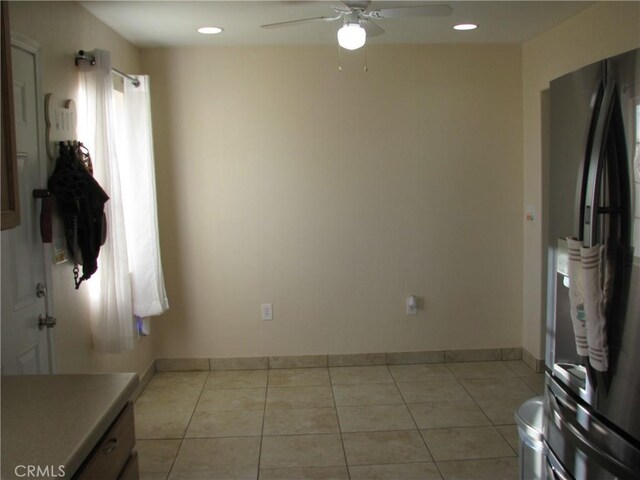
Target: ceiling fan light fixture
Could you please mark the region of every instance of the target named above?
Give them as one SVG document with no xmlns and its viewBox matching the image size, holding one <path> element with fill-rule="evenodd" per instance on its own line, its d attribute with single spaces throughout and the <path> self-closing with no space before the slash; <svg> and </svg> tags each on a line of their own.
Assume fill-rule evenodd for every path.
<svg viewBox="0 0 640 480">
<path fill-rule="evenodd" d="M 343 48 L 349 50 L 355 50 L 361 48 L 366 43 L 366 31 L 359 23 L 347 23 L 338 30 L 337 36 L 339 45 Z"/>
<path fill-rule="evenodd" d="M 223 29 L 219 27 L 209 26 L 207 27 L 201 27 L 197 29 L 198 33 L 209 35 L 221 33 Z"/>
<path fill-rule="evenodd" d="M 455 30 L 462 31 L 474 30 L 474 29 L 478 28 L 478 24 L 469 23 L 466 23 L 462 24 L 458 24 L 453 27 Z"/>
</svg>

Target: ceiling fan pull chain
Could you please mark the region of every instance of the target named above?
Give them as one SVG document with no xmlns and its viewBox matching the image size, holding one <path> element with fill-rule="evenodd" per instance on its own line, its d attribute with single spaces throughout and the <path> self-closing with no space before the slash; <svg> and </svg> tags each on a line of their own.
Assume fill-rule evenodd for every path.
<svg viewBox="0 0 640 480">
<path fill-rule="evenodd" d="M 341 48 L 339 44 L 338 43 L 337 49 L 338 47 L 338 71 L 341 72 L 342 72 L 341 54 Z"/>
<path fill-rule="evenodd" d="M 368 71 L 368 46 L 365 44 L 364 48 L 365 52 L 365 56 L 364 71 L 366 74 Z"/>
</svg>

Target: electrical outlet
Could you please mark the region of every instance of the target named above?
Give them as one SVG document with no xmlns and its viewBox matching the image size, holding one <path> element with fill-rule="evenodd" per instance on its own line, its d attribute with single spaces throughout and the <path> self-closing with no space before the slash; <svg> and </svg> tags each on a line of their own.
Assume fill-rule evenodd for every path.
<svg viewBox="0 0 640 480">
<path fill-rule="evenodd" d="M 417 315 L 418 313 L 417 299 L 415 295 L 410 295 L 406 300 L 406 315 Z"/>
<path fill-rule="evenodd" d="M 266 321 L 273 320 L 273 304 L 262 304 L 261 308 L 262 316 L 262 320 Z"/>
</svg>

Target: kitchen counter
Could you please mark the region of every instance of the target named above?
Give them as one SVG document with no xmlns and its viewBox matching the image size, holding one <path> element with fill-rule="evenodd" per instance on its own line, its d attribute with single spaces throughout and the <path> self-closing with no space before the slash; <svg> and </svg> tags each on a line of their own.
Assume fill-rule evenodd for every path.
<svg viewBox="0 0 640 480">
<path fill-rule="evenodd" d="M 2 479 L 29 477 L 26 470 L 29 466 L 40 467 L 42 474 L 36 478 L 71 478 L 91 452 L 131 398 L 138 384 L 138 376 L 132 372 L 111 374 L 56 375 L 36 376 L 1 376 L 1 437 Z"/>
</svg>

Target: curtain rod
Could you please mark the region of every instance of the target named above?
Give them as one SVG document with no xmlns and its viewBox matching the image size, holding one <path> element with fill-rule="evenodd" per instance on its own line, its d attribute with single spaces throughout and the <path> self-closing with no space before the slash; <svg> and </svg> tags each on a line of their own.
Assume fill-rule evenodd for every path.
<svg viewBox="0 0 640 480">
<path fill-rule="evenodd" d="M 80 61 L 89 61 L 90 65 L 95 65 L 95 58 L 93 55 L 87 54 L 84 50 L 80 50 L 75 58 L 75 63 L 77 67 Z M 122 78 L 128 80 L 136 87 L 140 87 L 140 81 L 137 79 L 115 68 L 112 68 L 112 72 L 116 74 Z"/>
</svg>

